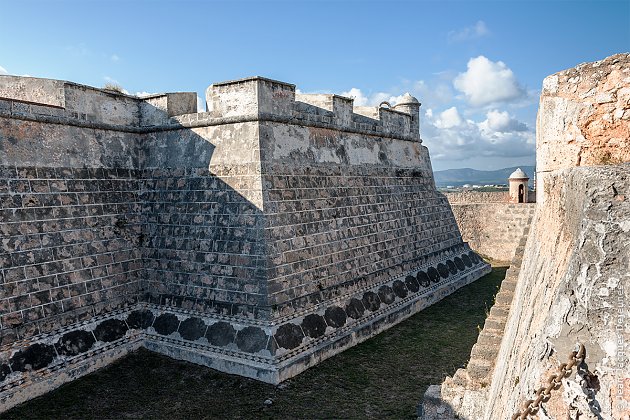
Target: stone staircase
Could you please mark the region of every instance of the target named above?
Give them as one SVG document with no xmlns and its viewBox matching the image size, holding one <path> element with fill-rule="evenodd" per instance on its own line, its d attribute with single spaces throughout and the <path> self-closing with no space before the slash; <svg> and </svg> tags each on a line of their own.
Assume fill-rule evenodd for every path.
<svg viewBox="0 0 630 420">
<path fill-rule="evenodd" d="M 501 286 L 495 298 L 495 302 L 490 311 L 476 342 L 471 351 L 471 356 L 466 368 L 458 369 L 452 378 L 447 377 L 442 385 L 433 385 L 428 388 L 418 409 L 418 415 L 420 420 L 438 420 L 465 418 L 471 420 L 482 418 L 487 399 L 487 394 L 501 343 L 519 275 L 526 243 L 533 214 L 529 214 L 527 224 Z"/>
<path fill-rule="evenodd" d="M 495 302 L 491 309 L 478 338 L 477 343 L 473 346 L 470 359 L 466 369 L 458 369 L 452 380 L 459 385 L 475 388 L 488 386 L 489 384 L 501 343 L 520 271 L 521 262 L 529 228 L 527 228 L 518 245 L 515 256 L 512 260 L 510 266 L 495 298 Z"/>
</svg>

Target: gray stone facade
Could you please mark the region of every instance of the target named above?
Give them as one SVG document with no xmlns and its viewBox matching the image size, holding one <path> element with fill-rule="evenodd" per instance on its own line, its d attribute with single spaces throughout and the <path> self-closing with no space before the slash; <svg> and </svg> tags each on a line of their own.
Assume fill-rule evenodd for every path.
<svg viewBox="0 0 630 420">
<path fill-rule="evenodd" d="M 411 101 L 395 109 L 353 108 L 351 99 L 330 95 L 295 95 L 295 86 L 258 77 L 210 86 L 206 95 L 212 111 L 197 114 L 193 93 L 164 94 L 142 99 L 60 81 L 0 76 L 0 281 L 0 398 L 3 410 L 100 367 L 141 346 L 177 358 L 276 384 L 387 328 L 485 274 L 490 268 L 463 241 L 446 198 L 436 191 L 427 150 L 419 138 L 419 104 Z"/>
<path fill-rule="evenodd" d="M 536 203 L 522 203 L 518 204 L 491 202 L 485 203 L 475 199 L 472 194 L 466 195 L 473 200 L 467 203 L 462 201 L 451 201 L 451 194 L 445 194 L 449 200 L 451 207 L 464 241 L 476 252 L 485 257 L 500 261 L 508 262 L 514 257 L 519 241 L 528 227 L 536 207 Z"/>
</svg>

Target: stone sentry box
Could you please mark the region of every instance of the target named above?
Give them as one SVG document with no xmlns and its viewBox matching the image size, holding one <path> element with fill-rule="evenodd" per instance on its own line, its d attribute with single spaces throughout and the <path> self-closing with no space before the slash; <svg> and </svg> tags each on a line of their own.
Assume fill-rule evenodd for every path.
<svg viewBox="0 0 630 420">
<path fill-rule="evenodd" d="M 0 75 L 0 281 L 0 402 L 3 410 L 96 369 L 142 346 L 157 352 L 270 383 L 278 383 L 399 322 L 488 272 L 490 268 L 463 242 L 447 200 L 435 190 L 428 152 L 419 137 L 419 103 L 409 95 L 393 109 L 353 107 L 351 99 L 333 95 L 295 95 L 295 86 L 259 77 L 211 85 L 206 93 L 210 112 L 196 112 L 195 93 L 171 93 L 143 99 L 61 81 Z"/>
</svg>

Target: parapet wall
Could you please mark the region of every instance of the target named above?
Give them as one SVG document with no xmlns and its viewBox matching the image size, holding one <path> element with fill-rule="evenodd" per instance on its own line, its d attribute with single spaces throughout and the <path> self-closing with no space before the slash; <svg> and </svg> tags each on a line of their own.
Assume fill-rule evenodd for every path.
<svg viewBox="0 0 630 420">
<path fill-rule="evenodd" d="M 510 196 L 508 191 L 473 191 L 451 192 L 444 193 L 450 204 L 472 204 L 495 203 L 510 203 Z M 527 203 L 536 203 L 536 195 L 535 191 L 528 191 L 529 195 Z"/>
<path fill-rule="evenodd" d="M 630 91 L 630 54 L 619 54 L 597 62 L 583 64 L 545 79 L 538 118 L 537 137 L 537 166 L 544 176 L 544 184 L 526 247 L 521 270 L 492 382 L 484 419 L 509 418 L 522 408 L 522 402 L 535 398 L 534 392 L 547 381 L 580 342 L 586 349 L 586 359 L 576 372 L 561 380 L 562 384 L 542 406 L 540 416 L 553 419 L 576 418 L 626 419 L 630 414 L 630 395 L 628 391 L 630 376 L 627 312 L 627 305 L 630 300 L 630 248 L 630 165 L 628 123 L 630 104 L 626 93 Z"/>
<path fill-rule="evenodd" d="M 412 126 L 417 127 L 419 104 L 415 107 L 413 114 L 386 108 L 372 108 L 369 116 L 363 115 L 362 108 L 352 106 L 352 99 L 336 95 L 314 94 L 301 94 L 296 97 L 294 85 L 263 78 L 257 77 L 210 85 L 206 93 L 206 101 L 212 104 L 212 110 L 209 114 L 210 118 L 243 118 L 254 117 L 258 120 L 267 121 L 287 122 L 291 121 L 308 126 L 317 126 L 351 132 L 420 141 L 419 131 L 412 130 Z M 181 121 L 186 122 L 185 118 Z"/>
<path fill-rule="evenodd" d="M 509 262 L 513 257 L 519 241 L 530 224 L 535 208 L 535 203 L 523 203 L 515 204 L 498 201 L 483 201 L 510 197 L 505 193 L 477 193 L 471 192 L 466 194 L 450 193 L 445 194 L 450 204 L 463 239 L 473 250 L 482 255 L 500 261 Z"/>
<path fill-rule="evenodd" d="M 474 191 L 464 191 L 460 192 L 445 192 L 444 194 L 451 205 L 455 204 L 498 203 L 509 203 L 510 197 L 508 191 L 494 191 L 490 192 Z"/>
<path fill-rule="evenodd" d="M 537 133 L 545 133 L 537 136 L 537 162 L 538 202 L 543 202 L 547 194 L 544 186 L 546 173 L 570 167 L 616 164 L 630 160 L 630 71 L 628 67 L 629 53 L 612 56 L 600 61 L 580 64 L 574 68 L 557 73 L 544 79 L 540 101 L 537 123 Z"/>
<path fill-rule="evenodd" d="M 0 76 L 0 229 L 5 236 L 0 253 L 3 293 L 0 297 L 0 395 L 2 410 L 97 368 L 140 346 L 175 357 L 276 384 L 400 321 L 486 273 L 490 268 L 463 242 L 446 199 L 435 190 L 428 151 L 421 143 L 418 128 L 419 104 L 412 98 L 398 109 L 374 109 L 369 113 L 352 107 L 352 100 L 332 95 L 295 95 L 295 86 L 258 77 L 209 87 L 210 112 L 196 113 L 196 94 L 180 93 L 157 95 L 142 99 L 60 81 Z"/>
<path fill-rule="evenodd" d="M 49 122 L 58 122 L 68 124 L 83 122 L 82 126 L 99 125 L 103 128 L 107 126 L 123 131 L 138 131 L 139 127 L 165 124 L 170 117 L 197 112 L 197 98 L 195 93 L 172 93 L 153 95 L 141 99 L 120 93 L 64 81 L 4 75 L 0 79 L 0 99 L 2 103 L 0 109 L 16 118 L 37 118 Z"/>
</svg>

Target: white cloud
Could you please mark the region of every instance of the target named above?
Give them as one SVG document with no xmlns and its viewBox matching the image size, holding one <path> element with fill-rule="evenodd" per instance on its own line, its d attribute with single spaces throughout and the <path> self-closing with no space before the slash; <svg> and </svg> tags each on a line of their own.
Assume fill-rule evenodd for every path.
<svg viewBox="0 0 630 420">
<path fill-rule="evenodd" d="M 439 117 L 435 121 L 436 127 L 441 128 L 450 128 L 458 126 L 462 124 L 462 120 L 456 107 L 452 107 L 439 114 Z"/>
<path fill-rule="evenodd" d="M 347 91 L 340 93 L 340 95 L 353 98 L 355 106 L 377 106 L 384 101 L 386 101 L 393 105 L 401 101 L 404 92 L 408 92 L 419 100 L 423 106 L 437 108 L 445 105 L 451 103 L 454 97 L 454 93 L 449 81 L 438 81 L 434 83 L 427 83 L 423 80 L 412 81 L 406 80 L 401 83 L 401 85 L 389 91 L 383 91 L 370 94 L 366 93 L 359 88 L 354 87 Z"/>
<path fill-rule="evenodd" d="M 402 96 L 394 96 L 390 93 L 386 92 L 377 92 L 371 95 L 367 95 L 358 88 L 352 88 L 348 91 L 343 92 L 339 95 L 355 99 L 354 100 L 354 106 L 377 106 L 384 101 L 390 102 L 393 106 Z"/>
<path fill-rule="evenodd" d="M 449 42 L 458 42 L 481 38 L 490 34 L 490 32 L 486 25 L 484 21 L 480 20 L 473 25 L 456 31 L 450 31 L 447 36 Z"/>
<path fill-rule="evenodd" d="M 134 94 L 134 96 L 140 97 L 140 98 L 149 96 L 154 95 L 157 93 L 152 93 L 144 91 L 139 91 Z"/>
<path fill-rule="evenodd" d="M 483 56 L 470 59 L 467 65 L 467 71 L 458 75 L 453 81 L 454 87 L 465 95 L 469 103 L 474 106 L 482 106 L 500 102 L 512 101 L 522 99 L 526 94 L 525 90 L 520 86 L 513 72 L 501 61 L 494 62 Z"/>
<path fill-rule="evenodd" d="M 6 69 L 1 66 L 0 67 L 0 75 L 7 75 L 8 73 Z"/>
<path fill-rule="evenodd" d="M 535 134 L 527 125 L 515 119 L 506 112 L 495 110 L 487 112 L 485 120 L 478 122 L 463 119 L 457 108 L 453 107 L 438 113 L 427 109 L 421 122 L 421 130 L 424 143 L 429 149 L 433 161 L 462 161 L 479 158 L 531 158 L 535 152 Z"/>
<path fill-rule="evenodd" d="M 382 102 L 386 101 L 393 105 L 394 105 L 396 98 L 397 97 L 393 97 L 391 94 L 384 92 L 378 92 L 372 95 L 371 95 L 368 101 L 368 104 L 372 106 L 377 106 L 381 104 Z"/>
<path fill-rule="evenodd" d="M 425 104 L 420 123 L 422 138 L 437 166 L 444 165 L 455 167 L 466 164 L 481 165 L 521 164 L 532 160 L 535 153 L 535 133 L 527 125 L 505 111 L 496 108 L 486 109 L 481 116 L 478 109 L 467 107 L 465 103 L 453 103 L 457 98 L 450 84 L 451 75 L 447 85 L 447 79 L 439 80 L 433 84 L 422 80 L 412 81 L 404 81 L 396 90 L 400 92 L 409 91 Z M 459 86 L 468 90 L 474 104 L 484 103 L 481 99 L 494 103 L 499 102 L 497 98 L 509 96 L 504 91 L 511 92 L 505 87 L 506 81 L 514 83 L 516 95 L 526 96 L 524 92 L 518 85 L 511 71 L 502 63 L 493 63 L 482 56 L 469 62 L 469 72 L 460 75 L 461 81 Z M 355 87 L 340 94 L 354 99 L 355 106 L 378 106 L 384 99 L 394 105 L 401 100 L 402 96 L 386 92 L 367 93 Z M 501 90 L 493 96 L 491 101 L 476 91 L 477 85 L 473 84 L 468 76 L 476 76 L 480 63 L 491 70 L 489 78 L 483 79 L 481 86 L 487 88 L 488 83 L 497 85 Z M 512 107 L 523 98 L 519 97 L 508 105 Z"/>
<path fill-rule="evenodd" d="M 486 115 L 486 119 L 479 124 L 479 128 L 487 132 L 496 132 L 507 133 L 512 132 L 527 131 L 527 126 L 523 123 L 510 116 L 510 114 L 506 111 L 501 112 L 497 110 L 491 110 Z"/>
<path fill-rule="evenodd" d="M 354 99 L 354 105 L 357 106 L 367 106 L 368 104 L 368 99 L 359 88 L 352 88 L 348 91 L 344 91 L 339 95 L 347 97 Z"/>
<path fill-rule="evenodd" d="M 384 101 L 389 103 L 393 106 L 400 102 L 405 94 L 396 95 L 389 92 L 377 92 L 369 95 L 364 93 L 360 88 L 353 88 L 348 91 L 340 93 L 340 95 L 354 99 L 354 106 L 378 106 Z M 419 81 L 421 82 L 414 82 L 413 86 L 420 86 L 425 82 Z M 415 89 L 410 89 L 414 96 L 419 96 Z M 424 91 L 428 93 L 428 89 Z M 441 103 L 443 101 L 435 101 Z"/>
<path fill-rule="evenodd" d="M 118 55 L 114 54 L 113 53 L 110 57 L 111 61 L 116 62 L 117 62 L 121 59 L 120 58 Z"/>
<path fill-rule="evenodd" d="M 438 107 L 452 102 L 453 98 L 453 91 L 449 84 L 448 84 L 443 81 L 436 81 L 430 84 L 425 83 L 422 79 L 413 83 L 412 94 L 418 98 L 423 105 L 427 106 Z"/>
</svg>

